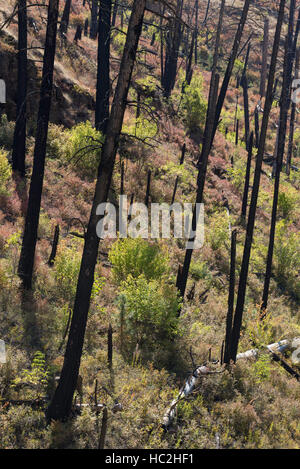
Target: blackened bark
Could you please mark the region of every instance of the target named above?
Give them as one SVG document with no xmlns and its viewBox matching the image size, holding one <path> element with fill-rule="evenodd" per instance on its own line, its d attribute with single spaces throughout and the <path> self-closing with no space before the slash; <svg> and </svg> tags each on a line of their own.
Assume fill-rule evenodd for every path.
<svg viewBox="0 0 300 469">
<path fill-rule="evenodd" d="M 52 250 L 48 261 L 48 265 L 51 267 L 53 266 L 56 256 L 59 239 L 60 229 L 58 224 L 55 229 L 54 237 L 53 239 Z"/>
<path fill-rule="evenodd" d="M 264 108 L 264 111 L 256 163 L 253 187 L 246 234 L 243 257 L 240 275 L 238 293 L 232 334 L 231 351 L 231 358 L 235 363 L 237 352 L 243 316 L 249 266 L 252 244 L 255 221 L 257 204 L 260 182 L 262 164 L 270 112 L 273 100 L 273 89 L 278 52 L 283 19 L 284 14 L 285 0 L 281 0 L 279 10 L 271 60 L 267 90 Z"/>
<path fill-rule="evenodd" d="M 224 363 L 229 365 L 230 361 L 231 337 L 234 307 L 235 285 L 236 273 L 235 275 L 236 263 L 236 248 L 237 232 L 235 229 L 232 233 L 231 248 L 231 254 L 230 277 L 229 288 L 228 303 L 228 307 L 226 325 L 225 347 L 224 350 Z"/>
<path fill-rule="evenodd" d="M 64 8 L 60 26 L 60 34 L 67 34 L 69 23 L 70 13 L 72 0 L 66 0 L 65 6 Z"/>
<path fill-rule="evenodd" d="M 50 0 L 48 10 L 48 18 L 44 57 L 41 89 L 34 154 L 33 170 L 31 180 L 28 205 L 25 223 L 25 227 L 20 258 L 18 272 L 23 284 L 24 288 L 31 289 L 38 227 L 44 174 L 49 117 L 51 104 L 53 81 L 53 75 L 56 40 L 59 0 Z"/>
<path fill-rule="evenodd" d="M 145 204 L 148 208 L 149 204 L 150 195 L 151 179 L 151 174 L 152 176 L 151 170 L 149 170 L 147 176 L 147 185 L 145 199 Z"/>
<path fill-rule="evenodd" d="M 16 122 L 14 132 L 12 159 L 12 167 L 14 171 L 18 171 L 21 176 L 25 176 L 26 141 L 26 116 L 27 84 L 28 76 L 27 69 L 27 0 L 19 0 L 18 3 L 18 88 L 17 107 Z"/>
<path fill-rule="evenodd" d="M 276 166 L 274 190 L 272 213 L 271 225 L 266 269 L 264 287 L 262 302 L 262 312 L 266 311 L 268 304 L 270 282 L 272 271 L 272 267 L 274 248 L 276 230 L 277 212 L 280 183 L 280 177 L 282 169 L 285 146 L 288 113 L 290 102 L 290 88 L 292 79 L 293 59 L 293 30 L 295 6 L 295 0 L 291 0 L 290 3 L 289 28 L 286 38 L 282 89 L 281 98 L 280 118 L 278 138 L 277 159 Z"/>
<path fill-rule="evenodd" d="M 293 151 L 294 141 L 295 120 L 296 118 L 296 106 L 297 106 L 295 101 L 293 101 L 292 104 L 290 120 L 289 139 L 286 167 L 286 173 L 289 177 L 291 167 Z M 300 49 L 298 49 L 296 54 L 295 69 L 295 79 L 296 81 L 299 77 L 299 73 L 300 53 Z"/>
<path fill-rule="evenodd" d="M 265 96 L 267 73 L 268 50 L 269 40 L 269 20 L 267 17 L 264 21 L 264 32 L 262 48 L 262 60 L 261 71 L 260 92 L 260 96 L 263 97 Z"/>
<path fill-rule="evenodd" d="M 243 193 L 242 211 L 241 216 L 242 220 L 246 220 L 247 209 L 248 201 L 248 197 L 250 180 L 251 166 L 253 147 L 253 133 L 252 131 L 249 138 L 248 147 L 248 155 L 246 173 L 245 178 L 244 195 Z"/>
<path fill-rule="evenodd" d="M 112 19 L 112 26 L 114 27 L 116 25 L 116 21 L 118 12 L 118 1 L 116 0 L 114 1 L 114 5 Z"/>
<path fill-rule="evenodd" d="M 102 0 L 100 4 L 99 19 L 98 51 L 98 61 L 97 84 L 95 122 L 95 128 L 105 134 L 106 132 L 109 116 L 110 79 L 110 56 L 111 16 L 112 4 L 111 0 Z"/>
<path fill-rule="evenodd" d="M 90 34 L 90 38 L 92 39 L 96 39 L 98 31 L 98 20 L 97 22 L 98 14 L 98 0 L 92 0 L 91 11 L 91 17 Z"/>
<path fill-rule="evenodd" d="M 135 0 L 133 4 L 121 66 L 107 129 L 106 137 L 102 150 L 95 193 L 88 227 L 85 242 L 78 282 L 72 320 L 62 369 L 59 383 L 47 412 L 47 420 L 65 420 L 70 414 L 79 371 L 90 301 L 94 279 L 94 275 L 100 241 L 95 230 L 99 221 L 96 208 L 102 203 L 106 203 L 111 183 L 117 150 L 124 117 L 131 78 L 136 58 L 137 49 L 142 29 L 146 0 Z"/>
</svg>

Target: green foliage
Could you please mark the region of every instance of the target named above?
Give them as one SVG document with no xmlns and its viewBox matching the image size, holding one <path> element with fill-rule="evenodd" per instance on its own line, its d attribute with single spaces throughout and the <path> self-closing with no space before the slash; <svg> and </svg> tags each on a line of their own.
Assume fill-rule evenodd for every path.
<svg viewBox="0 0 300 469">
<path fill-rule="evenodd" d="M 256 381 L 259 383 L 261 382 L 269 379 L 271 374 L 271 361 L 270 354 L 264 353 L 262 353 L 253 365 L 253 369 Z"/>
<path fill-rule="evenodd" d="M 290 233 L 288 230 L 288 225 L 284 221 L 280 221 L 277 225 L 275 244 L 274 250 L 276 275 L 280 281 L 283 281 L 297 277 L 298 272 L 297 272 L 300 267 L 300 238 L 299 233 Z"/>
<path fill-rule="evenodd" d="M 47 147 L 46 149 L 48 158 L 60 158 L 63 154 L 63 150 L 66 143 L 66 133 L 64 130 L 63 126 L 50 123 L 48 128 Z"/>
<path fill-rule="evenodd" d="M 207 263 L 204 261 L 191 261 L 190 272 L 191 277 L 196 280 L 206 279 L 211 280 L 212 276 L 208 267 Z"/>
<path fill-rule="evenodd" d="M 12 121 L 8 121 L 7 117 L 5 114 L 1 116 L 0 125 L 0 147 L 3 147 L 8 150 L 12 150 L 11 149 L 13 145 L 14 129 L 15 125 Z"/>
<path fill-rule="evenodd" d="M 95 129 L 89 121 L 76 125 L 71 130 L 65 131 L 66 137 L 66 141 L 63 150 L 63 158 L 76 170 L 83 176 L 94 177 L 96 176 L 101 154 L 101 150 L 100 147 L 103 142 L 103 137 L 101 133 Z"/>
<path fill-rule="evenodd" d="M 168 260 L 168 256 L 161 250 L 157 244 L 149 244 L 147 241 L 140 238 L 134 239 L 128 238 L 123 240 L 119 240 L 113 244 L 109 254 L 109 259 L 113 266 L 112 271 L 114 280 L 118 285 L 130 275 L 134 278 L 138 278 L 141 274 L 148 280 L 158 279 L 169 272 Z"/>
<path fill-rule="evenodd" d="M 14 380 L 14 387 L 23 386 L 27 386 L 31 389 L 28 392 L 30 397 L 37 398 L 44 397 L 48 384 L 49 378 L 49 371 L 45 359 L 45 355 L 41 352 L 36 352 L 33 359 L 30 370 L 23 370 L 20 376 Z"/>
<path fill-rule="evenodd" d="M 230 238 L 229 229 L 229 218 L 224 209 L 222 212 L 215 212 L 209 219 L 209 226 L 207 234 L 208 240 L 210 242 L 211 246 L 214 251 L 220 249 L 226 242 L 228 243 Z"/>
<path fill-rule="evenodd" d="M 244 184 L 245 184 L 246 166 L 244 160 L 238 158 L 240 152 L 236 151 L 234 155 L 234 161 L 235 163 L 233 167 L 232 166 L 227 169 L 227 172 L 230 179 L 235 188 L 241 193 L 243 192 Z"/>
<path fill-rule="evenodd" d="M 177 315 L 180 304 L 179 295 L 176 287 L 170 285 L 160 280 L 149 280 L 143 275 L 136 278 L 129 275 L 126 281 L 122 281 L 120 289 L 121 296 L 124 306 L 124 321 L 129 342 L 132 348 L 138 343 L 141 348 L 145 351 L 145 347 L 150 347 L 158 343 L 162 344 L 175 336 L 178 332 L 178 320 Z"/>
<path fill-rule="evenodd" d="M 278 200 L 278 215 L 286 220 L 290 220 L 293 216 L 299 203 L 299 195 L 295 189 L 287 185 L 284 185 L 279 193 Z"/>
<path fill-rule="evenodd" d="M 12 173 L 11 167 L 7 159 L 7 152 L 0 148 L 0 195 L 7 195 L 8 191 L 7 186 L 9 180 L 10 180 Z"/>
<path fill-rule="evenodd" d="M 195 74 L 193 77 L 190 85 L 185 87 L 185 92 L 182 99 L 183 100 L 184 120 L 187 127 L 190 132 L 197 130 L 205 121 L 206 114 L 207 108 L 207 104 L 205 98 L 203 94 L 203 77 L 199 74 Z"/>
</svg>

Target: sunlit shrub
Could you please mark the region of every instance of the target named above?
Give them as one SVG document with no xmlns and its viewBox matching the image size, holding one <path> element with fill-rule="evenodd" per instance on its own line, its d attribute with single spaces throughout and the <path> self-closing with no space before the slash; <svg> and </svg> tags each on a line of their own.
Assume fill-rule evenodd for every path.
<svg viewBox="0 0 300 469">
<path fill-rule="evenodd" d="M 169 272 L 168 259 L 167 255 L 161 250 L 157 244 L 149 244 L 147 241 L 140 238 L 134 239 L 129 238 L 122 240 L 118 240 L 112 247 L 109 254 L 109 259 L 113 266 L 112 270 L 114 281 L 119 284 L 126 279 L 130 274 L 133 278 L 137 278 L 141 275 L 143 275 L 147 280 L 158 279 Z"/>
<path fill-rule="evenodd" d="M 88 120 L 87 122 L 78 124 L 70 130 L 65 132 L 66 136 L 66 141 L 63 150 L 63 158 L 76 170 L 83 176 L 94 177 L 97 175 L 97 170 L 101 154 L 101 145 L 103 142 L 103 137 L 101 133 L 92 127 L 91 123 Z"/>
<path fill-rule="evenodd" d="M 7 152 L 0 148 L 0 195 L 6 195 L 8 191 L 7 186 L 7 184 L 11 177 L 12 173 L 11 167 L 7 159 Z"/>
<path fill-rule="evenodd" d="M 203 125 L 206 115 L 207 104 L 203 94 L 203 79 L 201 74 L 195 74 L 191 82 L 191 84 L 185 87 L 185 92 L 183 96 L 183 100 L 184 120 L 189 131 L 192 132 L 196 130 Z"/>
<path fill-rule="evenodd" d="M 1 116 L 0 125 L 0 148 L 2 145 L 5 149 L 10 150 L 11 150 L 13 145 L 14 129 L 15 125 L 13 121 L 8 121 L 7 117 L 5 114 Z"/>
</svg>

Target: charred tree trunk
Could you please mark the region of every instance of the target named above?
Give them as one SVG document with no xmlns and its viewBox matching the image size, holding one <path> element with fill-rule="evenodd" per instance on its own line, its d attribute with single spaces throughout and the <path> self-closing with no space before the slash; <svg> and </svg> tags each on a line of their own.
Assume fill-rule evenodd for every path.
<svg viewBox="0 0 300 469">
<path fill-rule="evenodd" d="M 248 155 L 246 172 L 245 179 L 244 193 L 243 196 L 241 219 L 245 222 L 247 213 L 248 197 L 250 180 L 251 164 L 253 148 L 253 132 L 251 132 L 248 144 Z"/>
<path fill-rule="evenodd" d="M 263 97 L 265 96 L 266 82 L 267 77 L 268 57 L 269 34 L 269 20 L 267 17 L 264 21 L 264 34 L 262 48 L 262 60 L 261 71 L 260 92 L 260 96 Z"/>
<path fill-rule="evenodd" d="M 26 141 L 26 111 L 27 107 L 26 103 L 27 97 L 27 37 L 27 0 L 19 0 L 18 3 L 18 89 L 17 106 L 16 121 L 14 133 L 12 160 L 12 167 L 14 171 L 18 171 L 21 176 L 25 176 Z"/>
<path fill-rule="evenodd" d="M 53 240 L 52 249 L 48 262 L 49 267 L 52 267 L 54 263 L 56 257 L 57 249 L 59 241 L 59 237 L 60 231 L 59 225 L 57 225 L 55 229 L 54 237 Z"/>
<path fill-rule="evenodd" d="M 226 326 L 225 346 L 224 351 L 224 363 L 229 365 L 230 361 L 231 337 L 232 329 L 233 317 L 234 307 L 235 285 L 236 276 L 235 272 L 236 264 L 236 248 L 237 232 L 235 229 L 232 233 L 231 248 L 231 254 L 230 277 L 229 291 L 228 302 L 228 308 Z"/>
<path fill-rule="evenodd" d="M 198 62 L 198 41 L 199 29 L 198 31 L 199 25 L 199 0 L 195 0 L 195 36 L 194 47 L 195 53 L 194 51 L 195 59 L 195 63 L 197 66 Z"/>
<path fill-rule="evenodd" d="M 83 346 L 88 314 L 100 239 L 98 238 L 96 230 L 99 220 L 97 209 L 100 204 L 107 202 L 108 194 L 110 188 L 117 150 L 125 112 L 127 99 L 139 41 L 142 30 L 143 21 L 146 4 L 146 0 L 134 0 L 124 51 L 121 63 L 119 75 L 107 129 L 106 137 L 102 150 L 94 199 L 87 231 L 79 276 L 72 320 L 62 369 L 59 383 L 47 412 L 47 421 L 66 419 L 70 414 L 72 402 L 78 376 Z"/>
<path fill-rule="evenodd" d="M 296 102 L 292 100 L 292 104 L 290 120 L 289 139 L 287 156 L 286 169 L 286 173 L 289 177 L 292 161 L 293 150 L 294 142 L 294 132 L 295 128 L 296 112 Z M 300 53 L 300 49 L 298 49 L 296 54 L 295 69 L 295 80 L 299 80 L 299 73 Z"/>
<path fill-rule="evenodd" d="M 66 0 L 65 6 L 64 8 L 60 26 L 60 34 L 67 34 L 69 23 L 70 13 L 72 0 Z"/>
<path fill-rule="evenodd" d="M 106 132 L 109 116 L 110 79 L 110 58 L 111 14 L 112 4 L 111 0 L 102 0 L 100 4 L 99 19 L 98 53 L 98 62 L 97 85 L 96 101 L 95 124 L 96 129 L 105 134 Z"/>
<path fill-rule="evenodd" d="M 28 205 L 25 223 L 25 227 L 20 258 L 18 272 L 25 289 L 31 289 L 36 245 L 43 183 L 45 162 L 47 137 L 52 94 L 54 61 L 55 56 L 57 27 L 59 0 L 49 0 L 47 28 L 44 57 L 41 89 L 34 154 L 33 170 L 31 180 Z"/>
<path fill-rule="evenodd" d="M 98 14 L 98 0 L 92 0 L 91 11 L 91 17 L 90 34 L 90 38 L 92 39 L 96 39 L 98 31 L 98 20 L 97 22 Z"/>
<path fill-rule="evenodd" d="M 112 26 L 114 27 L 116 25 L 116 21 L 118 12 L 118 1 L 116 0 L 114 2 L 114 4 L 112 18 Z"/>
<path fill-rule="evenodd" d="M 177 4 L 176 15 L 174 19 L 168 35 L 167 42 L 165 64 L 162 85 L 164 92 L 164 97 L 169 98 L 173 89 L 174 89 L 177 73 L 177 67 L 179 51 L 181 41 L 182 33 L 181 17 L 182 17 L 183 0 L 177 0 Z"/>
<path fill-rule="evenodd" d="M 292 79 L 293 59 L 293 30 L 295 6 L 295 0 L 291 0 L 290 5 L 289 30 L 286 38 L 284 64 L 283 78 L 281 98 L 281 103 L 280 118 L 278 138 L 277 159 L 275 177 L 274 191 L 272 213 L 271 225 L 267 261 L 263 294 L 262 303 L 262 312 L 266 311 L 268 303 L 269 291 L 272 268 L 273 256 L 276 230 L 277 212 L 280 183 L 280 177 L 282 169 L 285 146 L 288 112 L 290 104 L 290 88 Z"/>
<path fill-rule="evenodd" d="M 243 258 L 240 275 L 238 293 L 232 335 L 231 358 L 235 363 L 237 352 L 243 316 L 245 298 L 247 283 L 249 266 L 252 244 L 256 213 L 257 204 L 260 182 L 262 164 L 269 118 L 273 100 L 273 89 L 278 52 L 281 32 L 284 14 L 285 0 L 281 0 L 280 4 L 274 41 L 266 96 L 260 137 L 259 142 L 254 179 L 252 195 L 249 214 L 245 241 Z"/>
</svg>

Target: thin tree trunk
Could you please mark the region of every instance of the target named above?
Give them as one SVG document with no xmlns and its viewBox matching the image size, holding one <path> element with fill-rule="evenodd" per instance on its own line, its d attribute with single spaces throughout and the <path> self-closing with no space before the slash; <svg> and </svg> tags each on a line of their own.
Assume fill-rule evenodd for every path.
<svg viewBox="0 0 300 469">
<path fill-rule="evenodd" d="M 224 363 L 229 365 L 230 361 L 231 338 L 233 318 L 234 306 L 235 286 L 235 282 L 236 274 L 235 276 L 236 260 L 236 248 L 237 232 L 235 229 L 232 233 L 231 248 L 231 255 L 230 278 L 229 290 L 228 303 L 228 308 L 226 326 L 225 348 L 224 355 Z"/>
<path fill-rule="evenodd" d="M 261 98 L 265 96 L 266 82 L 267 76 L 268 56 L 269 34 L 269 20 L 267 17 L 264 21 L 264 34 L 262 48 L 262 58 L 261 73 L 260 90 L 260 94 Z"/>
<path fill-rule="evenodd" d="M 20 258 L 18 270 L 18 273 L 23 283 L 24 288 L 31 289 L 36 245 L 42 192 L 43 186 L 44 173 L 48 128 L 52 94 L 54 61 L 55 56 L 57 27 L 59 0 L 49 0 L 47 30 L 44 57 L 41 89 L 34 154 L 33 170 L 31 180 L 28 205 L 25 223 L 25 227 Z"/>
<path fill-rule="evenodd" d="M 199 25 L 199 0 L 195 0 L 195 42 L 194 46 L 195 52 L 194 50 L 195 56 L 195 63 L 197 66 L 198 62 L 198 37 L 199 33 L 198 29 Z"/>
<path fill-rule="evenodd" d="M 96 129 L 101 131 L 104 135 L 106 132 L 109 116 L 110 79 L 110 46 L 111 24 L 111 14 L 112 4 L 111 0 L 102 0 L 100 4 L 99 19 L 98 53 L 98 62 L 97 85 L 96 101 L 95 124 Z"/>
<path fill-rule="evenodd" d="M 53 239 L 52 250 L 48 261 L 48 265 L 51 267 L 53 266 L 56 256 L 59 239 L 60 229 L 58 224 L 55 229 L 54 237 Z"/>
<path fill-rule="evenodd" d="M 117 150 L 124 117 L 131 78 L 136 58 L 137 49 L 142 29 L 146 0 L 135 0 L 133 6 L 127 34 L 127 38 L 121 63 L 119 76 L 108 125 L 105 141 L 103 145 L 91 215 L 87 231 L 79 276 L 71 326 L 59 383 L 47 412 L 47 420 L 62 420 L 67 418 L 70 414 L 72 402 L 78 376 L 83 346 L 90 301 L 99 246 L 99 240 L 96 230 L 99 219 L 97 215 L 97 209 L 100 204 L 106 203 L 111 183 Z"/>
<path fill-rule="evenodd" d="M 112 26 L 114 27 L 116 25 L 116 21 L 118 12 L 118 1 L 116 0 L 114 1 L 114 5 L 112 19 Z"/>
<path fill-rule="evenodd" d="M 287 158 L 286 169 L 286 173 L 289 177 L 291 167 L 293 151 L 294 143 L 294 132 L 295 128 L 296 112 L 296 102 L 293 101 L 292 104 L 290 123 L 289 140 Z M 300 49 L 298 49 L 297 52 L 296 56 L 295 71 L 295 79 L 296 81 L 299 77 L 299 73 L 300 53 Z"/>
<path fill-rule="evenodd" d="M 252 194 L 245 241 L 243 258 L 240 275 L 238 293 L 232 334 L 231 351 L 231 358 L 235 363 L 237 352 L 243 316 L 249 266 L 252 244 L 256 213 L 257 204 L 260 182 L 262 164 L 269 118 L 273 100 L 273 89 L 276 67 L 280 38 L 284 14 L 285 0 L 281 0 L 280 4 L 274 41 L 266 96 L 264 108 L 264 112 L 259 142 Z"/>
<path fill-rule="evenodd" d="M 293 30 L 295 6 L 295 0 L 291 0 L 290 3 L 289 29 L 286 37 L 285 52 L 283 78 L 281 100 L 280 120 L 279 127 L 278 139 L 277 158 L 275 178 L 273 202 L 270 234 L 266 269 L 263 295 L 262 302 L 262 312 L 266 311 L 268 304 L 269 290 L 271 277 L 274 248 L 276 230 L 277 212 L 280 183 L 280 177 L 282 169 L 285 146 L 288 113 L 290 102 L 290 88 L 292 79 L 293 59 Z"/>
<path fill-rule="evenodd" d="M 27 107 L 26 103 L 27 97 L 27 37 L 27 0 L 19 0 L 18 3 L 18 92 L 17 105 L 16 122 L 14 132 L 12 159 L 12 167 L 14 171 L 18 171 L 21 176 L 25 176 L 26 141 L 26 111 Z"/>
<path fill-rule="evenodd" d="M 250 182 L 251 164 L 253 148 L 253 132 L 251 132 L 248 145 L 248 155 L 246 173 L 245 178 L 244 195 L 243 193 L 242 211 L 241 216 L 242 220 L 246 220 L 247 210 L 248 200 L 249 186 Z"/>
<path fill-rule="evenodd" d="M 91 11 L 91 17 L 90 34 L 90 38 L 92 39 L 96 39 L 98 31 L 98 20 L 97 22 L 98 14 L 98 0 L 92 0 Z"/>
<path fill-rule="evenodd" d="M 61 21 L 60 28 L 60 34 L 67 34 L 69 23 L 70 13 L 72 0 L 66 0 Z"/>
</svg>

